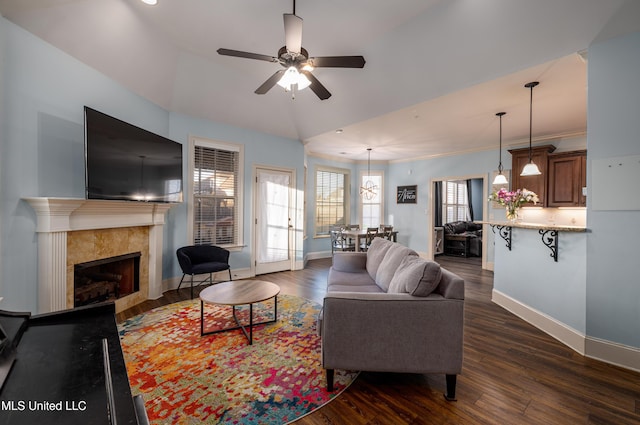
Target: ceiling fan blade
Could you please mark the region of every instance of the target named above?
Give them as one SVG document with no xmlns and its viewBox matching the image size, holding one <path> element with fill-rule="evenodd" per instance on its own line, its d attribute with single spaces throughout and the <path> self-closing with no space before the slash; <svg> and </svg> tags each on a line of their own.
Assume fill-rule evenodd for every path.
<svg viewBox="0 0 640 425">
<path fill-rule="evenodd" d="M 355 68 L 363 68 L 365 64 L 365 60 L 363 56 L 328 56 L 324 57 L 318 57 L 310 58 L 309 62 L 311 62 L 314 67 L 332 67 Z"/>
<path fill-rule="evenodd" d="M 311 83 L 309 87 L 318 97 L 322 100 L 328 99 L 332 95 L 309 71 L 304 71 L 304 70 L 300 72 L 307 77 Z"/>
<path fill-rule="evenodd" d="M 222 48 L 219 48 L 217 51 L 218 54 L 223 55 L 244 58 L 260 60 L 271 62 L 280 62 L 277 58 L 271 56 L 253 53 L 241 51 Z"/>
<path fill-rule="evenodd" d="M 295 53 L 300 53 L 302 45 L 302 25 L 303 19 L 299 17 L 294 14 L 283 14 L 284 20 L 285 40 L 285 44 L 288 51 Z"/>
<path fill-rule="evenodd" d="M 255 91 L 256 94 L 266 94 L 280 79 L 285 71 L 286 70 L 279 70 L 275 73 L 260 86 Z"/>
</svg>

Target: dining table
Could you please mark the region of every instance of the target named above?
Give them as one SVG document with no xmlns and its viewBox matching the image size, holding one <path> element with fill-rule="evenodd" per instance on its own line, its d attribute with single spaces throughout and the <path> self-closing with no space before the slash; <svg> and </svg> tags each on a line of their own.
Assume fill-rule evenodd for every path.
<svg viewBox="0 0 640 425">
<path fill-rule="evenodd" d="M 361 251 L 362 239 L 366 240 L 367 230 L 365 229 L 345 229 L 341 232 L 344 237 L 349 238 L 355 240 L 355 251 L 357 252 Z M 392 242 L 397 242 L 397 230 L 392 230 L 390 234 Z"/>
</svg>

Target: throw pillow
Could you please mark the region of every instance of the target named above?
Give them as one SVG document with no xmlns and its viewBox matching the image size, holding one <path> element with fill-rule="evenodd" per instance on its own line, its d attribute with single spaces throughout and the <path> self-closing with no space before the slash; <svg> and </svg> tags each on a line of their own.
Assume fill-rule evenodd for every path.
<svg viewBox="0 0 640 425">
<path fill-rule="evenodd" d="M 386 253 L 393 244 L 394 243 L 390 241 L 382 238 L 374 238 L 369 247 L 367 251 L 366 269 L 370 277 L 374 280 L 376 279 L 376 275 L 380 264 L 384 258 Z"/>
<path fill-rule="evenodd" d="M 407 256 L 417 256 L 416 252 L 409 248 L 396 243 L 394 243 L 388 250 L 379 266 L 376 274 L 375 283 L 387 293 L 391 281 L 402 260 Z"/>
<path fill-rule="evenodd" d="M 432 293 L 439 285 L 442 275 L 442 271 L 440 265 L 436 262 L 424 260 L 426 264 L 424 270 L 422 277 L 415 288 L 415 289 L 409 291 L 412 295 L 424 297 Z"/>
<path fill-rule="evenodd" d="M 442 273 L 440 265 L 432 261 L 428 261 L 416 256 L 408 256 L 403 259 L 392 279 L 389 288 L 389 293 L 408 293 L 415 296 L 425 297 L 432 293 L 437 287 L 441 279 Z"/>
<path fill-rule="evenodd" d="M 422 278 L 426 264 L 420 257 L 414 256 L 406 256 L 401 262 L 394 274 L 389 285 L 388 293 L 407 293 L 411 292 L 408 288 L 410 287 L 414 289 Z"/>
</svg>

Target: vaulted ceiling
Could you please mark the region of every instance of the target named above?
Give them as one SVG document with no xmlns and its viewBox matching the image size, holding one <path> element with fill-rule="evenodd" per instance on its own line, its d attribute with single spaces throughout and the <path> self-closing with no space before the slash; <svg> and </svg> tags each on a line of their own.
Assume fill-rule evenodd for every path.
<svg viewBox="0 0 640 425">
<path fill-rule="evenodd" d="M 139 0 L 0 0 L 0 12 L 4 17 L 167 110 L 289 138 L 305 143 L 309 152 L 364 161 L 367 147 L 373 148 L 372 160 L 396 160 L 493 149 L 498 145 L 498 119 L 494 113 L 505 110 L 503 140 L 508 147 L 529 141 L 529 90 L 523 87 L 528 81 L 540 81 L 533 94 L 534 140 L 585 134 L 586 128 L 586 50 L 591 43 L 640 29 L 640 8 L 636 0 L 352 0 L 297 0 L 295 13 L 303 19 L 303 47 L 313 56 L 363 55 L 367 62 L 363 69 L 317 68 L 312 72 L 333 95 L 320 101 L 309 88 L 299 92 L 294 99 L 277 86 L 262 96 L 253 91 L 280 67 L 276 63 L 217 55 L 218 47 L 275 56 L 284 43 L 283 13 L 293 13 L 292 0 L 160 0 L 152 7 Z"/>
</svg>

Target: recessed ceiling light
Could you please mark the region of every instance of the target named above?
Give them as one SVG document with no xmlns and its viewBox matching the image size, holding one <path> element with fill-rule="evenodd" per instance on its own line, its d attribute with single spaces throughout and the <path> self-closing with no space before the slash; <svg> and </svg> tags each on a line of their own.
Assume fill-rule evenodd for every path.
<svg viewBox="0 0 640 425">
<path fill-rule="evenodd" d="M 146 4 L 151 5 L 155 5 L 157 4 L 157 0 L 140 0 Z"/>
<path fill-rule="evenodd" d="M 338 135 L 339 134 L 343 133 L 343 129 L 338 129 L 335 131 Z"/>
</svg>

